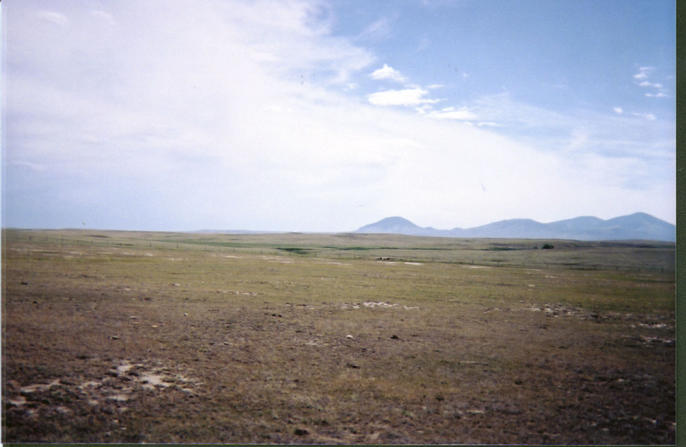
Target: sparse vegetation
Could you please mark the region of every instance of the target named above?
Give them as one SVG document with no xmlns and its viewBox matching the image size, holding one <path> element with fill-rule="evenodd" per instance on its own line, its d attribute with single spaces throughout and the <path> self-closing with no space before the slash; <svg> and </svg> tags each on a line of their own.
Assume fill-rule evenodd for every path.
<svg viewBox="0 0 686 447">
<path fill-rule="evenodd" d="M 369 235 L 222 235 L 97 231 L 4 231 L 3 442 L 109 442 L 394 443 L 674 443 L 674 244 L 555 241 L 555 250 L 534 250 L 537 241 L 430 238 Z"/>
</svg>

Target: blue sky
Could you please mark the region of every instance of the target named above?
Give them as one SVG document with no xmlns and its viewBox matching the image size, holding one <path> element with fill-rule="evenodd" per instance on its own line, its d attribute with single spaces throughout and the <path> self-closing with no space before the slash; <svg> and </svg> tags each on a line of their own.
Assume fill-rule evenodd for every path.
<svg viewBox="0 0 686 447">
<path fill-rule="evenodd" d="M 442 0 L 364 1 L 195 1 L 191 9 L 184 1 L 8 1 L 2 3 L 5 62 L 3 68 L 3 226 L 49 228 L 75 227 L 162 230 L 190 230 L 206 228 L 300 231 L 348 231 L 390 215 L 402 215 L 420 225 L 441 228 L 470 227 L 501 219 L 527 217 L 546 222 L 588 214 L 604 218 L 641 211 L 675 222 L 675 6 L 673 1 L 549 1 Z"/>
</svg>

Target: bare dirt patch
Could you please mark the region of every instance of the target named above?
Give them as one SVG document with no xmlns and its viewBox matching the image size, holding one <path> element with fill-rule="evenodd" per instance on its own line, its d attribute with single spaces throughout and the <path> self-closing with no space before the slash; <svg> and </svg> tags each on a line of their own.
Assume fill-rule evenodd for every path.
<svg viewBox="0 0 686 447">
<path fill-rule="evenodd" d="M 196 390 L 203 385 L 199 380 L 178 372 L 178 367 L 172 368 L 159 362 L 146 363 L 123 360 L 100 376 L 69 375 L 44 383 L 20 384 L 16 381 L 9 381 L 4 393 L 6 405 L 6 417 L 12 428 L 14 424 L 24 424 L 42 420 L 58 424 L 64 423 L 59 417 L 66 416 L 76 418 L 75 424 L 86 423 L 98 417 L 110 416 L 120 418 L 123 413 L 133 411 L 147 400 L 164 398 L 164 394 L 171 391 L 180 392 L 188 398 L 196 397 Z M 115 436 L 110 430 L 91 438 L 107 440 Z M 24 433 L 28 440 L 36 437 L 29 433 Z M 120 424 L 120 419 L 113 419 L 116 425 Z M 135 439 L 139 435 L 132 434 Z"/>
<path fill-rule="evenodd" d="M 370 301 L 359 303 L 344 303 L 341 305 L 341 309 L 358 309 L 362 308 L 377 309 L 394 309 L 415 310 L 420 308 L 417 306 L 413 306 L 401 305 L 397 303 L 390 303 L 382 301 L 378 302 Z"/>
</svg>

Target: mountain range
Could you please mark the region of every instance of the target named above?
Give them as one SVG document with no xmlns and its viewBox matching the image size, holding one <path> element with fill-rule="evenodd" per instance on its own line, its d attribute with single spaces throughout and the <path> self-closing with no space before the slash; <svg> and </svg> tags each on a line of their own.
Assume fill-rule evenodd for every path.
<svg viewBox="0 0 686 447">
<path fill-rule="evenodd" d="M 460 237 L 467 238 L 517 238 L 591 240 L 643 240 L 676 241 L 676 226 L 645 213 L 639 212 L 606 220 L 590 216 L 584 216 L 547 223 L 541 223 L 531 219 L 509 219 L 467 229 L 457 228 L 446 230 L 418 226 L 406 219 L 398 216 L 385 218 L 377 222 L 359 228 L 355 233 L 385 233 L 422 236 Z"/>
</svg>

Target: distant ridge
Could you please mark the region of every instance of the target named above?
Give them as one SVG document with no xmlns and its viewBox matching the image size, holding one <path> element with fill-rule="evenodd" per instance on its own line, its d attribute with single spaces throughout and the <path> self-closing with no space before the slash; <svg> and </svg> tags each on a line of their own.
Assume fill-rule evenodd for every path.
<svg viewBox="0 0 686 447">
<path fill-rule="evenodd" d="M 530 219 L 517 219 L 503 220 L 480 226 L 466 229 L 456 228 L 444 230 L 418 226 L 407 219 L 397 216 L 385 218 L 377 222 L 359 228 L 355 233 L 383 233 L 425 236 L 460 237 L 477 238 L 510 238 L 594 240 L 639 240 L 676 241 L 676 226 L 645 213 L 639 212 L 606 220 L 591 216 L 583 216 L 544 224 Z"/>
<path fill-rule="evenodd" d="M 357 230 L 357 232 L 376 232 L 387 233 L 410 234 L 416 234 L 424 230 L 407 219 L 397 216 L 385 218 L 373 224 L 368 225 Z M 378 229 L 383 231 L 373 231 Z"/>
</svg>

